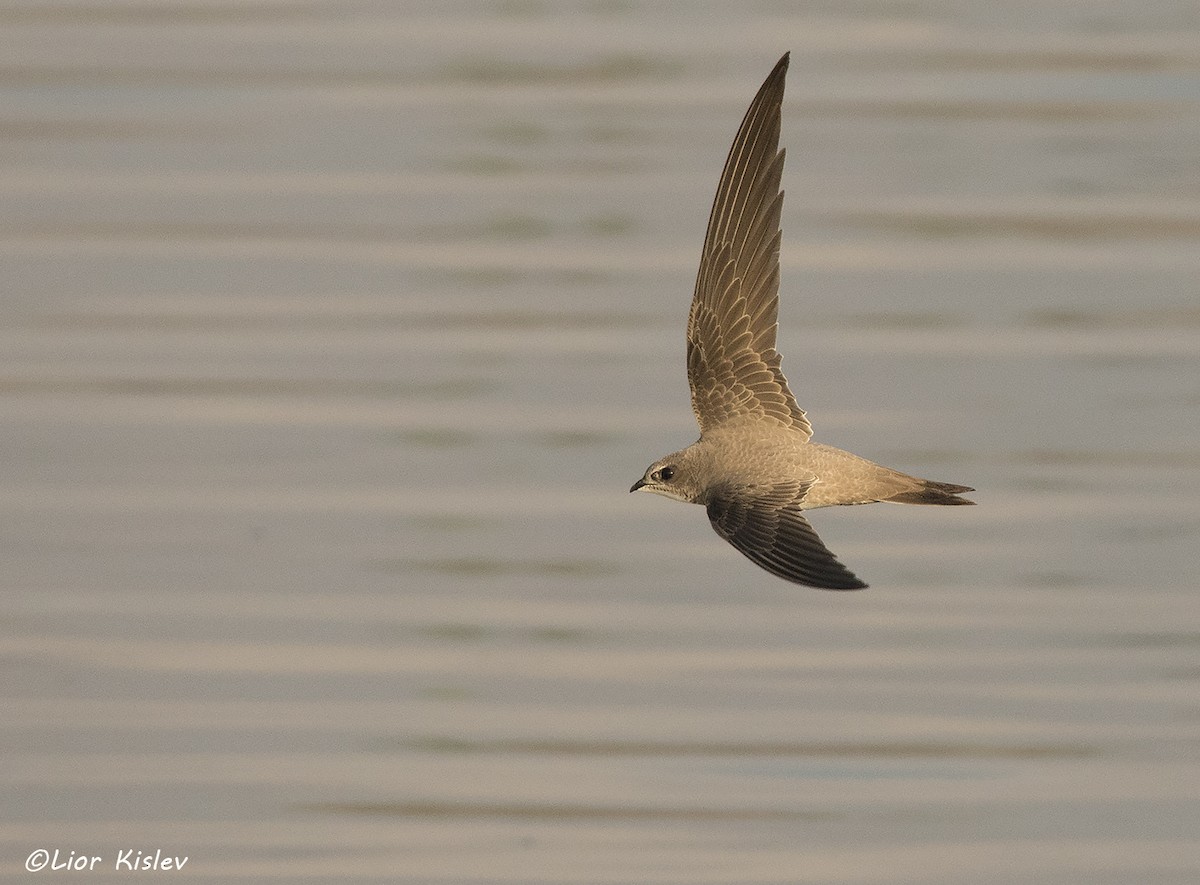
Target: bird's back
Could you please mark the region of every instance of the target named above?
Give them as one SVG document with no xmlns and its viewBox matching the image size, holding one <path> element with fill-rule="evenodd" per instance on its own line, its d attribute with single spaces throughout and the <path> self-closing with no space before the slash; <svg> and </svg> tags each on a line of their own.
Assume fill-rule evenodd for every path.
<svg viewBox="0 0 1200 885">
<path fill-rule="evenodd" d="M 804 509 L 885 501 L 901 503 L 950 504 L 972 503 L 957 497 L 956 492 L 969 491 L 966 487 L 926 480 L 892 469 L 833 446 L 811 442 L 790 429 L 762 421 L 746 423 L 705 435 L 701 445 L 707 450 L 705 461 L 713 466 L 714 479 L 730 479 L 758 484 L 792 480 L 811 484 L 800 506 Z"/>
</svg>

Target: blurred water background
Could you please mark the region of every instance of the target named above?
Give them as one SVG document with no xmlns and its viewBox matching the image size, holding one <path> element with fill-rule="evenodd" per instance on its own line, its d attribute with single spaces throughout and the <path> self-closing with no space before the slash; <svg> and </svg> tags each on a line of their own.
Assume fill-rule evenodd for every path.
<svg viewBox="0 0 1200 885">
<path fill-rule="evenodd" d="M 39 847 L 103 856 L 90 881 L 115 881 L 118 849 L 189 855 L 188 880 L 443 883 L 1196 883 L 1200 874 L 1200 7 L 1175 0 L 741 3 L 210 0 L 29 2 L 0 5 L 0 661 L 0 881 L 26 881 L 24 858 Z M 762 78 L 789 48 L 780 350 L 789 377 L 821 440 L 914 473 L 977 487 L 978 508 L 846 508 L 814 515 L 821 536 L 872 588 L 857 594 L 820 593 L 772 579 L 714 536 L 702 510 L 626 491 L 651 460 L 696 438 L 683 368 L 683 328 L 710 199 L 733 132 Z"/>
</svg>

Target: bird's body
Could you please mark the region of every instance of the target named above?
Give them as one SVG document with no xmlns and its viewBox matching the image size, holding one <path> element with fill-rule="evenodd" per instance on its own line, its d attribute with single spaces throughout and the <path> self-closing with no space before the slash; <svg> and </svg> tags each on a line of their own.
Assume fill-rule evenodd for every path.
<svg viewBox="0 0 1200 885">
<path fill-rule="evenodd" d="M 694 444 L 663 459 L 671 464 L 688 466 L 689 471 L 705 477 L 721 476 L 726 483 L 745 488 L 787 480 L 803 483 L 808 490 L 796 508 L 805 511 L 829 506 L 873 503 L 905 496 L 899 503 L 940 503 L 937 484 L 893 470 L 838 448 L 809 441 L 789 429 L 757 426 L 752 433 L 741 427 L 723 428 L 707 433 Z M 707 504 L 702 487 L 692 503 Z M 916 500 L 921 496 L 929 497 L 927 501 Z"/>
<path fill-rule="evenodd" d="M 809 525 L 801 511 L 822 507 L 884 501 L 919 504 L 971 504 L 958 495 L 972 488 L 913 477 L 836 448 L 812 442 L 811 424 L 789 389 L 775 346 L 778 304 L 782 153 L 778 148 L 782 96 L 788 56 L 784 55 L 758 92 L 741 125 L 724 168 L 710 218 L 687 329 L 687 365 L 693 408 L 702 433 L 699 441 L 652 464 L 630 491 L 644 490 L 705 507 L 715 530 L 755 563 L 787 580 L 827 589 L 855 589 L 867 586 L 837 561 Z"/>
</svg>

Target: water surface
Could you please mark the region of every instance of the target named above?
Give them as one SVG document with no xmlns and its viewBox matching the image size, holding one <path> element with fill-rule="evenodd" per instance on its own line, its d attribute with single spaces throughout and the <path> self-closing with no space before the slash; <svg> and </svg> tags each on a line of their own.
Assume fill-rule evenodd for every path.
<svg viewBox="0 0 1200 885">
<path fill-rule="evenodd" d="M 38 847 L 103 856 L 91 880 L 117 880 L 116 852 L 132 847 L 190 856 L 182 875 L 200 881 L 339 880 L 424 883 L 1193 883 L 1200 877 L 1200 598 L 1196 594 L 1200 432 L 1200 18 L 1177 3 L 885 4 L 840 5 L 442 3 L 24 4 L 0 10 L 0 257 L 0 535 L 3 545 L 0 880 L 25 881 L 24 859 Z M 787 101 L 781 348 L 788 377 L 822 440 L 917 474 L 978 487 L 979 508 L 847 508 L 814 516 L 823 538 L 872 588 L 857 594 L 824 594 L 771 579 L 714 536 L 701 510 L 625 492 L 650 461 L 695 439 L 683 369 L 683 325 L 709 203 L 729 141 L 752 94 L 783 49 L 793 50 Z"/>
</svg>

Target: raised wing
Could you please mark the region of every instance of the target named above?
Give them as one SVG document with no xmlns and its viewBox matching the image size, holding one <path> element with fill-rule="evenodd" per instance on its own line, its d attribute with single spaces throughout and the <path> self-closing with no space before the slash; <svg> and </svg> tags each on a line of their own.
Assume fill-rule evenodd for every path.
<svg viewBox="0 0 1200 885">
<path fill-rule="evenodd" d="M 775 350 L 779 283 L 780 218 L 783 195 L 780 185 L 785 152 L 778 149 L 782 98 L 789 55 L 784 55 L 764 82 L 745 115 L 727 158 L 712 208 L 687 328 L 687 363 L 692 405 L 702 432 L 739 419 L 770 419 L 811 437 L 811 425 L 792 395 L 780 367 L 780 354 Z"/>
<path fill-rule="evenodd" d="M 707 513 L 717 533 L 759 566 L 786 580 L 822 589 L 837 590 L 861 589 L 867 586 L 839 562 L 823 543 L 801 512 L 799 505 L 810 486 L 804 483 L 788 482 L 763 488 L 727 487 L 710 491 Z"/>
</svg>

